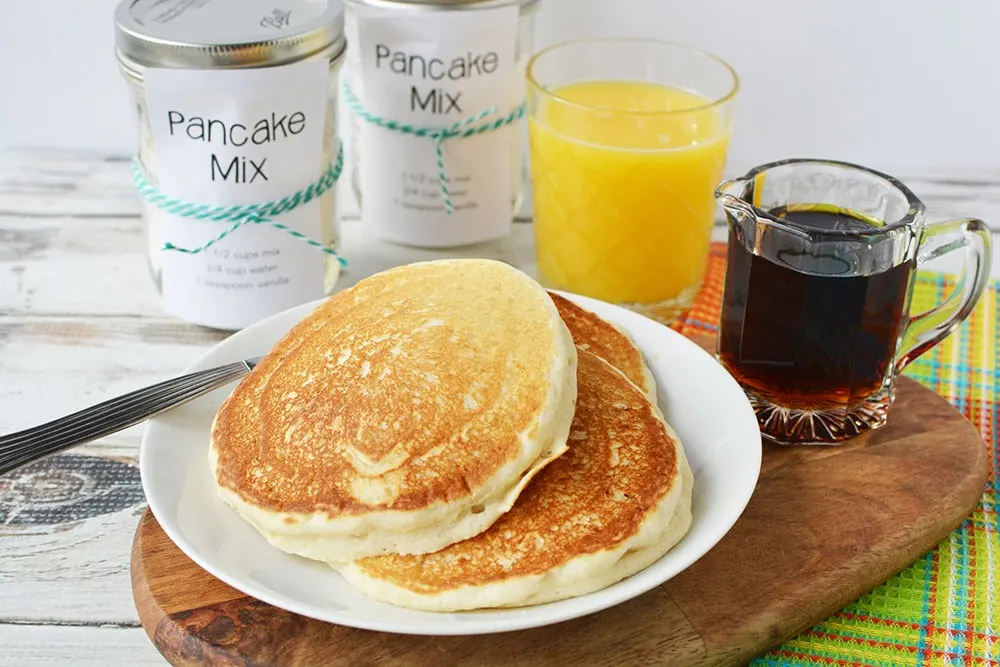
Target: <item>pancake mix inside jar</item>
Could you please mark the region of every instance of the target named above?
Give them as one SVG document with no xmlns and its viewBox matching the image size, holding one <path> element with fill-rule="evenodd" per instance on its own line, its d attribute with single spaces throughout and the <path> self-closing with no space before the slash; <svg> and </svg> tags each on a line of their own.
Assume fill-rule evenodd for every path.
<svg viewBox="0 0 1000 667">
<path fill-rule="evenodd" d="M 538 0 L 346 0 L 347 35 L 351 45 L 345 76 L 345 99 L 352 112 L 353 187 L 365 221 L 380 238 L 403 244 L 427 247 L 452 247 L 508 236 L 513 216 L 521 206 L 527 174 L 525 150 L 524 71 L 532 50 L 534 16 Z"/>
<path fill-rule="evenodd" d="M 289 0 L 279 5 L 261 0 L 123 0 L 115 10 L 116 54 L 129 89 L 138 133 L 136 185 L 142 195 L 150 269 L 168 313 L 200 325 L 229 330 L 237 329 L 292 306 L 323 297 L 335 284 L 340 269 L 335 187 L 343 156 L 336 130 L 340 69 L 346 49 L 341 0 Z"/>
</svg>

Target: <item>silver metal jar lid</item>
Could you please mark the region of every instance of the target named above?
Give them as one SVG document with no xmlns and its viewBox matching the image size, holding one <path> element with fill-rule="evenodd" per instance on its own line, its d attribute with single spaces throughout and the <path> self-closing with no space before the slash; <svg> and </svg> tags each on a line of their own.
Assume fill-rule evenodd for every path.
<svg viewBox="0 0 1000 667">
<path fill-rule="evenodd" d="M 133 64 L 149 67 L 198 68 L 202 69 L 263 67 L 290 63 L 330 49 L 332 61 L 346 49 L 342 0 L 176 0 L 122 0 L 115 10 L 116 50 L 119 60 L 126 66 Z"/>
<path fill-rule="evenodd" d="M 480 9 L 519 4 L 522 10 L 534 6 L 540 0 L 345 0 L 350 5 L 363 5 L 379 7 L 398 7 L 402 6 L 417 9 L 423 8 L 428 9 Z"/>
</svg>

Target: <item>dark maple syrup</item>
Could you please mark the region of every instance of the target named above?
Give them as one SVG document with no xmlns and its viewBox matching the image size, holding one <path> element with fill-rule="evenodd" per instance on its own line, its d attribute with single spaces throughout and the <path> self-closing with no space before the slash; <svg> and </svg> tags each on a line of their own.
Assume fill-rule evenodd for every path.
<svg viewBox="0 0 1000 667">
<path fill-rule="evenodd" d="M 775 405 L 801 410 L 820 410 L 851 407 L 878 391 L 892 371 L 898 339 L 903 326 L 914 262 L 906 262 L 873 275 L 839 277 L 807 274 L 748 252 L 731 229 L 719 351 L 722 363 L 744 386 Z M 826 206 L 797 205 L 794 209 L 778 208 L 768 213 L 809 231 L 860 230 L 882 224 L 848 212 Z"/>
</svg>

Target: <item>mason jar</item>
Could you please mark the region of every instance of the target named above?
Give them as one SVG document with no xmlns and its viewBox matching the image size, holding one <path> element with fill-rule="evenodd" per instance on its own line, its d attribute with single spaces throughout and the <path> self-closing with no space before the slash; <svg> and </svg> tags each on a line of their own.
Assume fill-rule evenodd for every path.
<svg viewBox="0 0 1000 667">
<path fill-rule="evenodd" d="M 525 68 L 532 54 L 538 0 L 345 0 L 347 35 L 351 46 L 344 73 L 345 95 L 353 96 L 364 112 L 349 111 L 351 183 L 364 222 L 378 237 L 401 244 L 425 247 L 449 247 L 502 238 L 510 233 L 510 224 L 523 202 L 528 178 L 526 121 L 521 114 L 525 97 Z M 471 120 L 492 107 L 496 112 L 466 126 L 475 129 L 499 123 L 502 127 L 469 137 L 445 139 L 437 155 L 433 139 L 386 129 L 362 117 L 373 112 L 386 122 L 434 130 Z M 460 96 L 471 96 L 461 78 L 445 76 L 434 82 L 435 58 L 455 73 L 465 66 L 473 80 L 492 53 L 503 68 L 500 78 L 484 83 L 469 107 Z M 377 78 L 380 68 L 391 76 Z M 443 180 L 451 192 L 440 188 Z"/>
<path fill-rule="evenodd" d="M 265 0 L 123 0 L 115 11 L 116 55 L 129 90 L 138 137 L 137 164 L 142 192 L 168 205 L 156 206 L 147 195 L 142 207 L 150 271 L 168 312 L 195 323 L 228 330 L 241 328 L 273 313 L 325 295 L 333 289 L 340 272 L 336 187 L 313 188 L 322 194 L 282 214 L 226 232 L 234 222 L 173 214 L 185 204 L 206 207 L 247 207 L 280 200 L 334 177 L 343 152 L 338 136 L 339 72 L 347 51 L 341 0 L 288 0 L 278 8 Z"/>
</svg>

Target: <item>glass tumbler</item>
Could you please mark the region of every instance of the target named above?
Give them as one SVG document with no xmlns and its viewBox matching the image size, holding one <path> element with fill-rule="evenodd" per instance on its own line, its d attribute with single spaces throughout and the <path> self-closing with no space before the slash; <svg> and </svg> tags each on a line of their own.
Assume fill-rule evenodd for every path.
<svg viewBox="0 0 1000 667">
<path fill-rule="evenodd" d="M 530 152 L 538 278 L 544 285 L 623 305 L 663 322 L 670 322 L 689 308 L 704 278 L 716 205 L 712 193 L 723 175 L 739 78 L 731 67 L 717 57 L 686 45 L 635 39 L 598 39 L 569 42 L 541 51 L 529 62 L 527 72 Z"/>
</svg>

